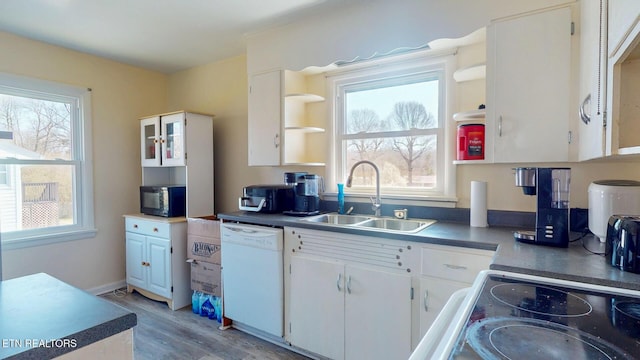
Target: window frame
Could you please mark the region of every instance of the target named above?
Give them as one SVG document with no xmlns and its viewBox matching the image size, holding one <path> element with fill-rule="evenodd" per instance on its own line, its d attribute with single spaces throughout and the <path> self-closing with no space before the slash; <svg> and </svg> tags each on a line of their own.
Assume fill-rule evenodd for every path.
<svg viewBox="0 0 640 360">
<path fill-rule="evenodd" d="M 74 168 L 73 184 L 74 224 L 42 228 L 3 232 L 0 225 L 2 247 L 6 250 L 44 245 L 48 244 L 94 237 L 96 233 L 94 218 L 92 149 L 91 136 L 92 132 L 91 105 L 91 89 L 5 73 L 0 73 L 0 93 L 11 95 L 34 98 L 43 100 L 68 101 L 75 104 L 74 111 L 71 118 L 72 124 L 72 151 L 74 155 L 70 160 L 57 159 L 49 160 L 0 159 L 0 163 L 15 165 L 70 165 Z"/>
<path fill-rule="evenodd" d="M 457 200 L 456 193 L 456 178 L 454 161 L 455 139 L 455 130 L 448 119 L 452 118 L 453 97 L 455 86 L 453 75 L 456 63 L 454 51 L 440 51 L 426 50 L 412 53 L 392 56 L 344 66 L 326 73 L 328 98 L 331 102 L 330 121 L 330 142 L 327 165 L 326 194 L 330 199 L 337 190 L 338 179 L 346 179 L 348 169 L 343 169 L 345 150 L 340 154 L 344 132 L 344 111 L 343 98 L 344 90 L 359 86 L 356 84 L 386 79 L 393 85 L 393 79 L 419 77 L 434 71 L 442 71 L 439 80 L 440 96 L 438 108 L 438 117 L 439 127 L 432 132 L 438 135 L 437 154 L 438 160 L 436 166 L 438 183 L 437 190 L 418 190 L 414 188 L 399 189 L 392 191 L 383 191 L 381 196 L 391 203 L 448 207 L 454 207 Z M 360 188 L 365 191 L 348 190 L 348 195 L 352 200 L 367 202 L 375 188 Z"/>
</svg>

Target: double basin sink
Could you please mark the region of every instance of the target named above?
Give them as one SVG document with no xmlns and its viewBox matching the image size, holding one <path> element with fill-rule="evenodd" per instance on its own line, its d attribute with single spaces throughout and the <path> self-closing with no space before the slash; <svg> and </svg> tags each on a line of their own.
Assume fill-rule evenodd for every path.
<svg viewBox="0 0 640 360">
<path fill-rule="evenodd" d="M 331 213 L 314 216 L 302 219 L 302 221 L 338 226 L 344 226 L 367 229 L 398 233 L 415 233 L 422 230 L 436 222 L 436 220 L 424 219 L 403 219 L 380 217 L 357 215 L 351 215 Z"/>
</svg>

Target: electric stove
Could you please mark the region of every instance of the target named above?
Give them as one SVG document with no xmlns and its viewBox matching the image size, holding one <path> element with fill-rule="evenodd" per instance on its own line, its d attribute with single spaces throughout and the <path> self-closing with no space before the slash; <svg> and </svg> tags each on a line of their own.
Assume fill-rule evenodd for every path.
<svg viewBox="0 0 640 360">
<path fill-rule="evenodd" d="M 506 272 L 485 271 L 477 279 L 452 322 L 434 358 L 465 359 L 640 359 L 640 292 L 635 291 Z"/>
</svg>

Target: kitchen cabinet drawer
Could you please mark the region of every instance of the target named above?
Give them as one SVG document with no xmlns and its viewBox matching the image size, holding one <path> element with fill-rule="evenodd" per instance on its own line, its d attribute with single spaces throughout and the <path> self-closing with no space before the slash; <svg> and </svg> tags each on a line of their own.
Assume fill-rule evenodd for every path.
<svg viewBox="0 0 640 360">
<path fill-rule="evenodd" d="M 493 252 L 484 250 L 471 249 L 436 246 L 430 246 L 421 248 L 421 274 L 439 278 L 468 283 L 472 283 L 480 271 L 488 269 L 493 257 Z"/>
<path fill-rule="evenodd" d="M 170 224 L 153 221 L 144 220 L 135 218 L 125 218 L 125 230 L 128 232 L 132 232 L 140 234 L 163 238 L 170 238 Z"/>
</svg>

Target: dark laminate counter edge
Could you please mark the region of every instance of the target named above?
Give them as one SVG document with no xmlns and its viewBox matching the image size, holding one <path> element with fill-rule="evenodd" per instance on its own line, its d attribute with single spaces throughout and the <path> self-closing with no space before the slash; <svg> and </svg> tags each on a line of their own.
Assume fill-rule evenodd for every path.
<svg viewBox="0 0 640 360">
<path fill-rule="evenodd" d="M 640 274 L 624 272 L 607 264 L 604 256 L 593 253 L 604 253 L 604 245 L 591 234 L 570 243 L 569 248 L 557 248 L 516 242 L 513 237 L 514 228 L 476 228 L 463 224 L 442 222 L 438 222 L 415 234 L 401 234 L 344 226 L 335 226 L 305 221 L 301 218 L 287 216 L 279 214 L 269 214 L 245 212 L 240 211 L 231 213 L 218 214 L 218 217 L 226 221 L 241 222 L 259 225 L 282 227 L 289 226 L 403 240 L 497 251 L 490 268 L 493 269 L 527 274 L 640 291 Z M 572 239 L 580 238 L 580 234 L 572 234 Z"/>
<path fill-rule="evenodd" d="M 0 358 L 15 359 L 46 359 L 60 356 L 132 328 L 137 324 L 136 314 L 58 280 L 46 274 L 35 274 L 19 278 L 0 282 L 0 317 L 3 321 L 0 325 L 0 338 L 3 342 L 0 348 Z M 35 344 L 46 344 L 39 347 Z"/>
</svg>

